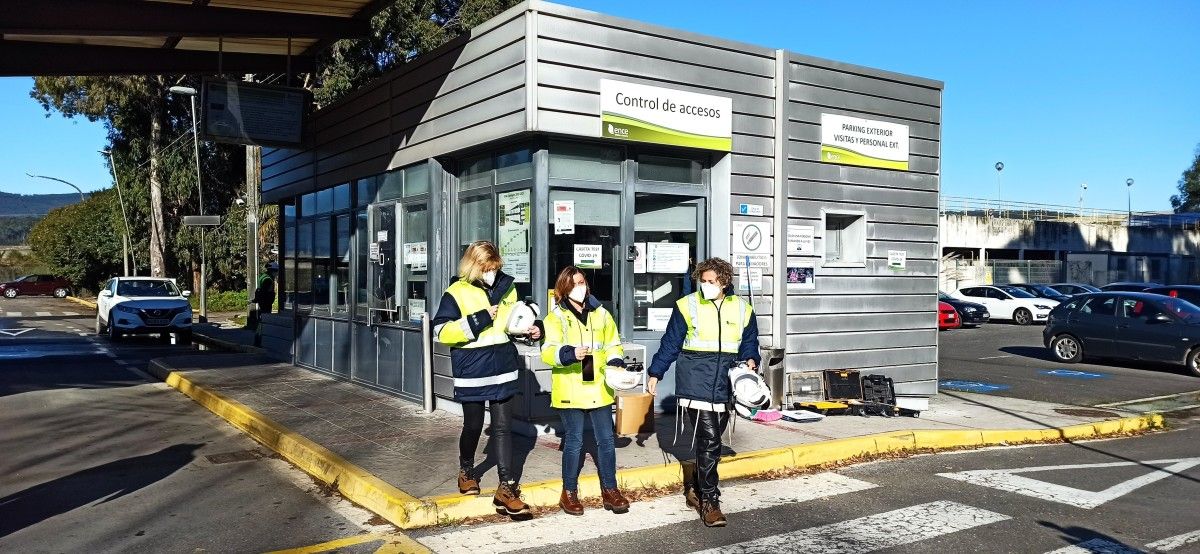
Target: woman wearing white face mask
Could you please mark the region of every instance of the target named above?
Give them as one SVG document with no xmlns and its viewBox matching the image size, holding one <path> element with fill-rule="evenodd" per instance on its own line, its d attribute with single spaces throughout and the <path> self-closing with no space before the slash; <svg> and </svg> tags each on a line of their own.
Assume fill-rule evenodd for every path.
<svg viewBox="0 0 1200 554">
<path fill-rule="evenodd" d="M 686 491 L 687 504 L 698 511 L 704 526 L 726 526 L 726 518 L 720 510 L 717 467 L 722 446 L 721 437 L 728 422 L 732 395 L 727 370 L 738 361 L 745 361 L 754 369 L 760 361 L 757 326 L 751 304 L 732 293 L 733 268 L 729 262 L 719 258 L 712 258 L 699 263 L 693 273 L 701 291 L 683 297 L 677 303 L 649 369 L 648 391 L 654 394 L 658 383 L 674 362 L 675 366 L 675 391 L 679 420 L 685 415 L 693 427 L 696 472 L 692 480 L 695 486 Z"/>
<path fill-rule="evenodd" d="M 493 502 L 497 510 L 511 516 L 529 514 L 529 508 L 520 498 L 520 491 L 512 467 L 511 423 L 513 406 L 512 398 L 517 392 L 519 362 L 516 347 L 509 338 L 507 324 L 511 311 L 518 301 L 513 277 L 500 271 L 502 263 L 496 245 L 486 241 L 478 241 L 468 247 L 459 265 L 459 273 L 446 290 L 432 323 L 436 340 L 450 347 L 455 400 L 462 404 L 464 415 L 463 429 L 459 442 L 460 456 L 459 489 L 461 494 L 480 494 L 479 479 L 474 473 L 474 457 L 483 428 L 485 401 L 491 413 L 493 455 L 497 462 L 499 483 Z M 535 340 L 542 337 L 541 321 L 526 331 Z"/>
<path fill-rule="evenodd" d="M 583 515 L 583 506 L 578 497 L 578 478 L 582 464 L 583 433 L 586 419 L 591 421 L 597 448 L 596 463 L 601 484 L 602 507 L 619 514 L 628 512 L 629 503 L 619 490 L 616 477 L 614 430 L 611 407 L 614 401 L 614 392 L 606 383 L 604 374 L 607 366 L 624 367 L 624 354 L 617 326 L 612 316 L 590 292 L 583 272 L 574 266 L 568 266 L 560 272 L 555 285 L 555 305 L 545 319 L 545 342 L 542 348 L 542 360 L 553 368 L 552 379 L 551 404 L 559 412 L 565 431 L 562 447 L 562 466 L 563 490 L 560 496 L 560 507 L 570 515 Z"/>
</svg>

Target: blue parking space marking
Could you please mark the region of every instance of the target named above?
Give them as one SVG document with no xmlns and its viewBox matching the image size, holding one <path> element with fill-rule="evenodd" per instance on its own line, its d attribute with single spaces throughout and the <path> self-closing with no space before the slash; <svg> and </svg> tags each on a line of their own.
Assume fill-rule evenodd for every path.
<svg viewBox="0 0 1200 554">
<path fill-rule="evenodd" d="M 939 380 L 939 388 L 964 392 L 983 393 L 989 393 L 1009 389 L 1008 385 L 972 381 L 956 380 Z"/>
<path fill-rule="evenodd" d="M 1050 376 L 1081 379 L 1097 379 L 1106 377 L 1107 374 L 1064 369 L 1053 369 L 1051 370 L 1042 370 L 1038 372 L 1041 374 Z"/>
</svg>

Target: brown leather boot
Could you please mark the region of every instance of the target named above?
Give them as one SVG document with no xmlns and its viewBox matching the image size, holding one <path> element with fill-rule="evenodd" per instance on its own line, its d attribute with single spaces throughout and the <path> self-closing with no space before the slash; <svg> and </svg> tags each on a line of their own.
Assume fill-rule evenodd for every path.
<svg viewBox="0 0 1200 554">
<path fill-rule="evenodd" d="M 703 501 L 698 511 L 702 521 L 706 527 L 723 527 L 727 525 L 727 520 L 720 508 L 719 502 L 711 500 L 707 501 Z"/>
<path fill-rule="evenodd" d="M 564 489 L 561 494 L 559 504 L 562 510 L 567 514 L 576 516 L 584 514 L 584 507 L 578 498 L 576 491 L 571 491 Z"/>
<path fill-rule="evenodd" d="M 500 484 L 497 488 L 494 496 L 493 503 L 498 513 L 505 514 L 510 516 L 525 515 L 530 514 L 530 507 L 520 499 L 520 487 L 514 482 L 506 482 Z"/>
<path fill-rule="evenodd" d="M 612 511 L 615 514 L 623 514 L 629 512 L 629 501 L 623 495 L 619 489 L 606 489 L 602 490 L 602 502 L 604 509 Z"/>
<path fill-rule="evenodd" d="M 471 475 L 466 469 L 460 469 L 458 476 L 458 488 L 461 494 L 470 495 L 476 495 L 480 494 L 480 489 L 478 480 Z"/>
<path fill-rule="evenodd" d="M 694 489 L 689 488 L 685 492 L 685 497 L 686 505 L 690 508 L 698 511 L 700 507 L 700 501 L 698 495 Z"/>
</svg>

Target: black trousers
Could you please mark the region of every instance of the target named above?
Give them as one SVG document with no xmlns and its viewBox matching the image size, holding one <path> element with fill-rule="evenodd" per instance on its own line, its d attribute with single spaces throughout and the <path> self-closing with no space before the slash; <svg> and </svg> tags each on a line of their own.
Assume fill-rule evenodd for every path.
<svg viewBox="0 0 1200 554">
<path fill-rule="evenodd" d="M 516 480 L 511 471 L 513 446 L 512 447 L 511 424 L 513 413 L 513 397 L 502 400 L 489 402 L 488 409 L 490 410 L 492 431 L 490 444 L 492 448 L 491 455 L 495 458 L 500 482 L 507 482 Z M 459 442 L 460 456 L 460 467 L 469 471 L 473 470 L 475 454 L 484 427 L 484 401 L 477 402 L 463 402 L 464 422 Z"/>
<path fill-rule="evenodd" d="M 722 448 L 721 439 L 729 420 L 729 412 L 714 412 L 687 408 L 687 412 L 690 423 L 694 426 L 696 463 L 695 485 L 699 496 L 703 501 L 709 502 L 719 500 L 720 493 L 718 488 L 719 484 L 718 465 Z"/>
</svg>

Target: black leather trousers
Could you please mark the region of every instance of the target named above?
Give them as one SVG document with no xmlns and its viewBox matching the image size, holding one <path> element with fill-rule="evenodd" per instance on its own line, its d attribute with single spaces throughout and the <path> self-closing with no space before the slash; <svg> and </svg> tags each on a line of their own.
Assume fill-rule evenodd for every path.
<svg viewBox="0 0 1200 554">
<path fill-rule="evenodd" d="M 686 412 L 691 423 L 694 427 L 695 439 L 696 468 L 695 483 L 700 498 L 705 501 L 718 501 L 720 494 L 718 487 L 719 483 L 718 466 L 722 448 L 721 439 L 729 420 L 729 412 L 714 412 L 688 408 Z"/>
<path fill-rule="evenodd" d="M 513 415 L 513 397 L 504 400 L 487 402 L 491 418 L 491 455 L 495 459 L 500 483 L 516 480 L 511 471 L 513 456 L 513 443 L 511 435 L 511 423 Z M 459 442 L 460 454 L 460 467 L 469 471 L 474 468 L 474 458 L 483 429 L 484 421 L 484 402 L 462 402 L 464 417 L 463 427 Z"/>
</svg>

